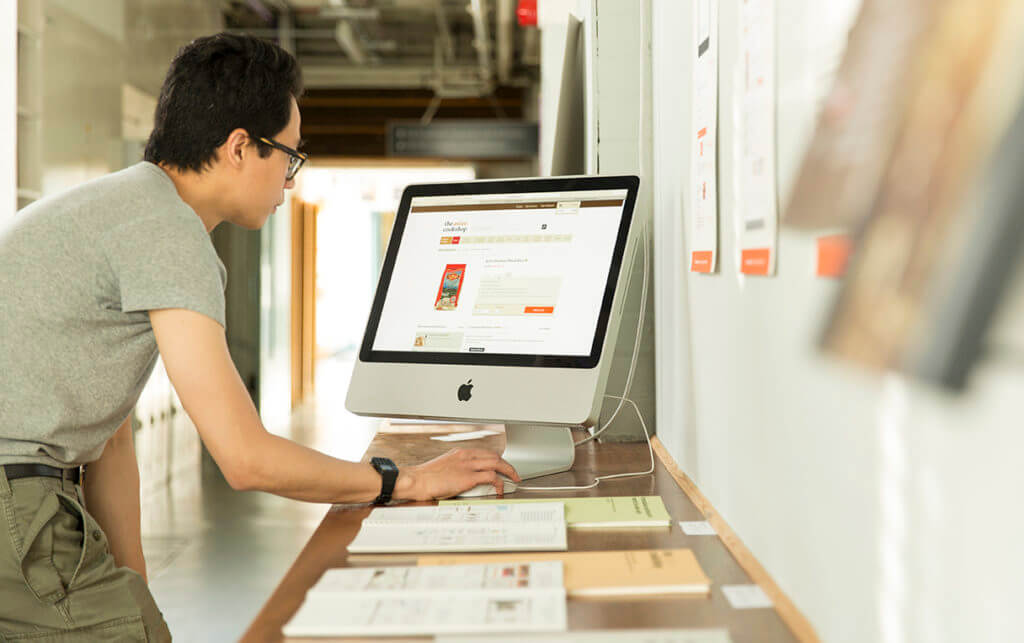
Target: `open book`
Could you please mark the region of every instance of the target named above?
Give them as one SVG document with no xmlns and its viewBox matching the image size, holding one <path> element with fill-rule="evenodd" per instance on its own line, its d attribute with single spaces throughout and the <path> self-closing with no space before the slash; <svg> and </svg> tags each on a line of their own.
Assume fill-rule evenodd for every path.
<svg viewBox="0 0 1024 643">
<path fill-rule="evenodd" d="M 443 552 L 546 551 L 565 551 L 567 547 L 564 506 L 558 502 L 515 505 L 466 505 L 375 508 L 364 520 L 359 532 L 347 549 L 351 553 Z"/>
<path fill-rule="evenodd" d="M 564 565 L 564 581 L 568 597 L 599 597 L 645 595 L 689 595 L 706 596 L 710 591 L 710 581 L 701 568 L 692 551 L 688 549 L 660 549 L 656 550 L 592 551 L 553 553 L 443 555 L 425 556 L 417 559 L 420 566 L 509 563 L 514 562 L 561 561 Z"/>
<path fill-rule="evenodd" d="M 413 636 L 440 633 L 559 632 L 567 629 L 566 604 L 561 562 L 548 562 L 424 567 L 386 567 L 329 569 L 307 595 L 306 601 L 282 631 L 287 636 Z"/>
</svg>

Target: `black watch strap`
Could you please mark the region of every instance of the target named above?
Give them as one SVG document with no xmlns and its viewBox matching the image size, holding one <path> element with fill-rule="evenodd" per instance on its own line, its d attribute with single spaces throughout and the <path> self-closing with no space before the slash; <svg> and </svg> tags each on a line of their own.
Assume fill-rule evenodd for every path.
<svg viewBox="0 0 1024 643">
<path fill-rule="evenodd" d="M 393 461 L 387 458 L 379 457 L 375 457 L 371 459 L 371 464 L 376 471 L 381 475 L 382 483 L 380 495 L 374 500 L 374 504 L 381 505 L 386 504 L 391 500 L 398 474 L 398 468 Z"/>
</svg>

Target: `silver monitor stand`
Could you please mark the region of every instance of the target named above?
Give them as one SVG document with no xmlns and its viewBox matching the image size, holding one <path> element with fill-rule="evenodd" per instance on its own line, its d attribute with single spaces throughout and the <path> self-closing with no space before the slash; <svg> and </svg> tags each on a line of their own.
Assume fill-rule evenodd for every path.
<svg viewBox="0 0 1024 643">
<path fill-rule="evenodd" d="M 575 446 L 570 427 L 527 424 L 506 424 L 506 445 L 502 457 L 514 467 L 522 479 L 533 478 L 569 470 L 573 466 L 575 455 Z"/>
</svg>

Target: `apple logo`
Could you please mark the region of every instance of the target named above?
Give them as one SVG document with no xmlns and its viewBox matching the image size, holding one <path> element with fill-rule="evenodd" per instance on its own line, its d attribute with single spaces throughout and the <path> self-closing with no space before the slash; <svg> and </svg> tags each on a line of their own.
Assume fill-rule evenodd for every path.
<svg viewBox="0 0 1024 643">
<path fill-rule="evenodd" d="M 468 401 L 471 397 L 472 394 L 471 391 L 473 387 L 471 378 L 467 383 L 459 386 L 457 393 L 457 397 L 459 401 Z"/>
</svg>

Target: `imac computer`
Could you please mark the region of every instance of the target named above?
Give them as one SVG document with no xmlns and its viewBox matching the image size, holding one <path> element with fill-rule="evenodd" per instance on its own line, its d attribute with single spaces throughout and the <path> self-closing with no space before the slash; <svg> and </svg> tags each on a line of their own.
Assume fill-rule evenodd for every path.
<svg viewBox="0 0 1024 643">
<path fill-rule="evenodd" d="M 598 422 L 625 296 L 626 266 L 638 244 L 638 227 L 632 224 L 639 183 L 637 176 L 591 176 L 484 181 L 408 186 L 403 194 L 345 404 L 351 412 L 362 415 L 506 424 L 505 458 L 524 479 L 570 470 L 576 449 L 569 427 L 592 427 Z"/>
</svg>

